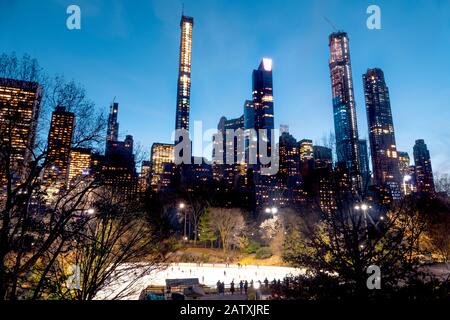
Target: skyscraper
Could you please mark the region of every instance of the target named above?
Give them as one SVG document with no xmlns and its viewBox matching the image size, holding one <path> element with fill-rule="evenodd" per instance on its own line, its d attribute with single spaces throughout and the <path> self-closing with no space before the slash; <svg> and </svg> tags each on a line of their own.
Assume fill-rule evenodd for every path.
<svg viewBox="0 0 450 320">
<path fill-rule="evenodd" d="M 117 141 L 118 139 L 119 128 L 118 117 L 118 112 L 119 104 L 115 102 L 113 102 L 110 107 L 110 112 L 108 120 L 107 135 L 106 140 L 108 145 L 108 141 Z"/>
<path fill-rule="evenodd" d="M 367 144 L 367 140 L 363 139 L 359 139 L 360 151 L 360 164 L 362 181 L 362 185 L 364 189 L 366 189 L 370 182 L 369 158 L 369 156 Z"/>
<path fill-rule="evenodd" d="M 396 146 L 395 135 L 392 115 L 388 88 L 385 83 L 384 74 L 381 69 L 375 68 L 366 70 L 368 71 L 363 76 L 363 81 L 366 105 L 369 135 L 372 158 L 372 165 L 374 174 L 375 184 L 381 188 L 385 188 L 394 200 L 400 198 L 400 177 L 398 157 Z"/>
<path fill-rule="evenodd" d="M 194 21 L 192 17 L 182 15 L 180 24 L 181 30 L 180 52 L 177 97 L 176 120 L 175 129 L 182 129 L 189 130 L 190 95 L 191 83 L 191 68 L 192 46 L 192 33 Z"/>
<path fill-rule="evenodd" d="M 101 172 L 104 184 L 112 189 L 115 199 L 122 200 L 132 199 L 136 193 L 138 185 L 138 179 L 135 164 L 135 158 L 133 152 L 133 138 L 131 135 L 127 135 L 124 141 L 109 141 L 107 150 L 105 156 L 105 158 L 101 166 Z"/>
<path fill-rule="evenodd" d="M 415 170 L 415 177 L 417 192 L 424 194 L 435 194 L 435 188 L 433 175 L 431 162 L 430 155 L 429 151 L 423 139 L 418 139 L 420 140 L 416 140 L 413 151 L 414 152 Z"/>
<path fill-rule="evenodd" d="M 406 152 L 398 151 L 399 167 L 400 174 L 401 176 L 402 190 L 404 195 L 408 195 L 415 191 L 414 184 L 415 186 L 414 179 L 414 166 L 410 166 L 410 157 L 408 153 Z"/>
<path fill-rule="evenodd" d="M 141 166 L 141 171 L 139 177 L 139 192 L 143 192 L 142 193 L 147 191 L 150 185 L 151 171 L 151 161 L 145 160 L 143 160 Z"/>
<path fill-rule="evenodd" d="M 274 128 L 273 84 L 272 71 L 272 60 L 268 58 L 263 58 L 257 70 L 253 71 L 252 83 L 253 91 L 253 104 L 255 115 L 254 129 L 267 129 L 268 138 L 270 139 L 270 134 Z"/>
<path fill-rule="evenodd" d="M 332 169 L 333 162 L 332 155 L 332 149 L 324 146 L 313 146 L 314 157 L 315 167 L 316 169 L 321 168 L 327 168 Z"/>
<path fill-rule="evenodd" d="M 3 161 L 10 160 L 9 173 L 13 180 L 17 180 L 21 179 L 27 164 L 31 159 L 34 146 L 37 122 L 42 93 L 42 89 L 38 83 L 34 82 L 21 81 L 10 79 L 0 78 L 0 141 L 2 148 L 0 148 L 0 185 L 5 184 L 6 174 L 6 165 Z"/>
<path fill-rule="evenodd" d="M 353 188 L 357 190 L 361 187 L 360 168 L 360 156 L 358 132 L 355 105 L 349 45 L 348 33 L 342 32 L 331 33 L 329 37 L 330 58 L 329 64 L 332 88 L 332 94 L 334 121 L 335 128 L 337 160 L 347 168 L 349 177 Z"/>
<path fill-rule="evenodd" d="M 212 167 L 214 179 L 218 181 L 223 180 L 227 188 L 238 187 L 239 176 L 244 176 L 246 167 L 244 153 L 245 142 L 244 139 L 244 115 L 233 119 L 221 118 L 218 125 L 218 133 L 213 138 L 213 142 L 214 146 L 212 159 L 213 164 Z M 227 134 L 227 129 L 230 132 Z"/>
<path fill-rule="evenodd" d="M 67 111 L 65 107 L 59 105 L 52 114 L 51 124 L 48 139 L 48 143 L 47 166 L 44 171 L 45 182 L 49 185 L 51 192 L 57 192 L 62 188 L 67 186 L 69 171 L 69 165 L 71 150 L 71 145 L 74 131 L 75 117 L 74 113 Z"/>
<path fill-rule="evenodd" d="M 152 189 L 156 191 L 168 186 L 171 180 L 168 177 L 171 173 L 169 169 L 174 162 L 174 144 L 154 143 L 151 149 L 151 162 L 152 166 L 151 173 L 151 183 Z"/>
<path fill-rule="evenodd" d="M 263 156 L 271 156 L 274 151 L 271 147 L 272 143 L 272 135 L 274 128 L 273 79 L 272 72 L 272 60 L 268 58 L 263 58 L 259 65 L 258 69 L 253 70 L 252 77 L 252 103 L 245 103 L 244 118 L 245 129 L 252 129 L 256 131 L 256 139 L 248 137 L 254 141 L 246 140 L 246 155 L 249 162 L 249 167 L 254 173 L 254 181 L 256 200 L 256 208 L 265 205 L 273 206 L 280 205 L 285 202 L 276 180 L 275 176 L 265 175 L 261 175 L 261 168 L 265 166 L 261 161 Z M 261 140 L 266 142 L 266 150 L 260 149 Z M 260 135 L 260 130 L 264 130 L 265 135 L 267 139 Z M 256 154 L 256 163 L 250 163 L 254 158 Z M 273 166 L 275 164 L 269 163 Z"/>
<path fill-rule="evenodd" d="M 91 149 L 81 148 L 72 148 L 70 153 L 69 172 L 68 179 L 69 177 L 69 184 L 73 184 L 76 183 L 77 179 L 81 177 L 90 175 L 91 163 Z"/>
<path fill-rule="evenodd" d="M 299 149 L 300 161 L 306 161 L 310 160 L 314 158 L 314 151 L 313 144 L 312 140 L 308 139 L 301 139 L 303 140 L 299 141 Z"/>
</svg>

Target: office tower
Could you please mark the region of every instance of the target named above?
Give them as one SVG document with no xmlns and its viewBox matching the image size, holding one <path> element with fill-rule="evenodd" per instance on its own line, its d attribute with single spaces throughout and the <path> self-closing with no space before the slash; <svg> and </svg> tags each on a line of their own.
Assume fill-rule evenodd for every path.
<svg viewBox="0 0 450 320">
<path fill-rule="evenodd" d="M 114 196 L 117 200 L 132 200 L 137 192 L 138 183 L 138 179 L 136 171 L 135 160 L 133 152 L 133 138 L 131 135 L 127 135 L 124 141 L 110 141 L 103 161 L 101 165 L 101 174 L 104 185 L 108 186 L 112 191 Z"/>
<path fill-rule="evenodd" d="M 263 58 L 259 65 L 258 69 L 252 71 L 252 99 L 251 103 L 246 102 L 244 109 L 244 121 L 245 129 L 254 129 L 257 137 L 248 137 L 246 140 L 246 157 L 248 161 L 248 167 L 254 174 L 253 180 L 255 191 L 255 205 L 261 209 L 265 206 L 274 206 L 281 205 L 285 202 L 281 192 L 282 188 L 277 185 L 277 180 L 275 175 L 261 175 L 261 168 L 269 166 L 261 163 L 262 156 L 271 156 L 273 151 L 277 151 L 271 149 L 274 126 L 273 82 L 272 67 L 272 60 L 268 58 Z M 262 141 L 266 142 L 265 150 L 259 148 Z M 261 136 L 260 130 L 263 130 L 265 136 Z M 257 163 L 251 163 L 254 159 Z M 272 167 L 276 164 L 270 163 Z"/>
<path fill-rule="evenodd" d="M 244 115 L 233 119 L 221 118 L 217 127 L 218 131 L 213 138 L 213 144 L 214 146 L 212 158 L 212 166 L 213 176 L 216 181 L 223 181 L 227 190 L 239 187 L 239 183 L 245 175 L 246 166 L 245 159 L 244 122 Z"/>
<path fill-rule="evenodd" d="M 332 169 L 333 162 L 332 155 L 332 149 L 327 147 L 321 146 L 313 146 L 313 151 L 315 166 L 315 168 L 327 168 Z"/>
<path fill-rule="evenodd" d="M 401 175 L 404 176 L 410 173 L 410 158 L 408 152 L 398 151 L 399 166 L 399 170 Z"/>
<path fill-rule="evenodd" d="M 333 182 L 333 168 L 332 149 L 324 146 L 313 146 L 314 158 L 314 164 L 313 185 L 312 192 L 319 201 L 319 204 L 322 211 L 326 213 L 332 213 L 336 209 L 335 192 L 335 185 Z"/>
<path fill-rule="evenodd" d="M 115 102 L 113 102 L 110 107 L 110 112 L 108 120 L 107 134 L 106 141 L 117 141 L 118 139 L 119 129 L 118 116 L 118 112 L 119 104 Z"/>
<path fill-rule="evenodd" d="M 337 161 L 342 164 L 339 166 L 347 170 L 348 177 L 353 190 L 359 190 L 361 186 L 360 170 L 360 157 L 358 133 L 352 75 L 349 45 L 349 40 L 346 32 L 338 32 L 330 34 L 329 39 L 330 57 L 329 64 L 332 88 L 332 94 L 334 121 L 335 128 Z"/>
<path fill-rule="evenodd" d="M 77 180 L 84 177 L 89 176 L 91 172 L 91 153 L 92 153 L 91 149 L 83 148 L 72 148 L 70 152 L 69 173 L 69 184 L 76 184 Z"/>
<path fill-rule="evenodd" d="M 283 132 L 280 136 L 278 145 L 279 149 L 279 174 L 282 178 L 287 180 L 291 177 L 298 177 L 300 174 L 300 160 L 299 149 L 297 141 L 292 135 L 287 132 Z"/>
<path fill-rule="evenodd" d="M 430 155 L 429 151 L 423 139 L 418 139 L 420 140 L 416 140 L 413 150 L 414 155 L 415 167 L 415 177 L 417 192 L 421 194 L 435 194 L 435 188 L 433 175 L 431 162 Z"/>
<path fill-rule="evenodd" d="M 254 70 L 252 78 L 254 118 L 254 125 L 253 129 L 266 129 L 268 138 L 270 141 L 272 131 L 274 128 L 274 117 L 273 94 L 272 62 L 272 60 L 267 58 L 263 58 L 257 70 Z"/>
<path fill-rule="evenodd" d="M 370 145 L 372 157 L 372 164 L 375 183 L 379 188 L 388 189 L 384 191 L 387 191 L 393 199 L 399 199 L 401 195 L 400 192 L 400 177 L 398 157 L 396 146 L 395 135 L 388 88 L 385 82 L 383 70 L 376 68 L 367 70 L 363 77 L 363 81 L 366 105 Z"/>
<path fill-rule="evenodd" d="M 304 140 L 299 141 L 299 149 L 300 161 L 306 161 L 310 160 L 314 158 L 314 153 L 313 144 L 312 140 L 306 139 L 302 139 Z"/>
<path fill-rule="evenodd" d="M 191 68 L 192 46 L 192 33 L 194 21 L 193 18 L 182 15 L 180 24 L 181 30 L 180 50 L 179 63 L 178 83 L 177 96 L 176 120 L 175 129 L 182 129 L 189 130 L 190 95 L 191 85 Z"/>
<path fill-rule="evenodd" d="M 369 155 L 368 151 L 367 140 L 365 139 L 361 139 L 359 140 L 360 152 L 360 164 L 362 183 L 363 189 L 366 190 L 370 183 L 370 178 L 369 159 Z"/>
<path fill-rule="evenodd" d="M 47 165 L 44 171 L 44 181 L 51 189 L 48 191 L 57 193 L 58 191 L 67 186 L 69 170 L 69 165 L 71 150 L 71 145 L 74 131 L 75 117 L 74 113 L 67 111 L 66 108 L 62 106 L 58 106 L 52 114 L 50 129 L 48 139 L 48 144 Z"/>
<path fill-rule="evenodd" d="M 207 159 L 200 157 L 192 157 L 191 164 L 187 165 L 181 166 L 181 184 L 187 191 L 192 192 L 198 190 L 202 190 L 202 192 L 209 192 L 212 190 L 208 189 L 213 178 L 212 167 L 208 162 Z M 164 188 L 166 183 L 162 177 L 160 184 Z M 170 178 L 166 180 L 170 182 Z"/>
<path fill-rule="evenodd" d="M 147 191 L 150 186 L 151 170 L 151 161 L 144 160 L 141 165 L 141 171 L 139 177 L 139 191 L 142 193 Z"/>
<path fill-rule="evenodd" d="M 42 89 L 38 83 L 10 79 L 0 78 L 0 140 L 2 148 L 0 148 L 0 186 L 6 183 L 6 161 L 10 161 L 9 174 L 13 183 L 23 178 L 27 165 L 32 159 L 32 151 L 34 147 L 37 122 L 42 93 Z"/>
<path fill-rule="evenodd" d="M 151 149 L 151 162 L 152 166 L 151 173 L 152 174 L 151 181 L 151 186 L 154 191 L 157 191 L 168 187 L 170 183 L 171 168 L 174 162 L 174 144 L 154 143 Z"/>
</svg>

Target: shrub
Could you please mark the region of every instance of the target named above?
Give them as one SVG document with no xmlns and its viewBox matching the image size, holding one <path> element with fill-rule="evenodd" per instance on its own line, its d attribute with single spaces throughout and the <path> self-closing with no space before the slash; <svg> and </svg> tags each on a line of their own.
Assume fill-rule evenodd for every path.
<svg viewBox="0 0 450 320">
<path fill-rule="evenodd" d="M 270 248 L 271 247 L 260 247 L 256 252 L 256 259 L 266 259 L 271 257 L 272 256 L 272 252 Z"/>
<path fill-rule="evenodd" d="M 245 247 L 244 251 L 248 254 L 256 253 L 261 247 L 259 243 L 255 242 L 251 242 Z"/>
</svg>

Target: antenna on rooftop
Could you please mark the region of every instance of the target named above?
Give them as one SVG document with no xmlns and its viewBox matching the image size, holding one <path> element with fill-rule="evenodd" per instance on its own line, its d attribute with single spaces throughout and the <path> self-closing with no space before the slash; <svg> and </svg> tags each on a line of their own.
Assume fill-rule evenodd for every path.
<svg viewBox="0 0 450 320">
<path fill-rule="evenodd" d="M 336 33 L 338 30 L 335 25 L 334 25 L 332 21 L 330 21 L 325 15 L 324 17 L 325 21 L 333 28 Z"/>
</svg>

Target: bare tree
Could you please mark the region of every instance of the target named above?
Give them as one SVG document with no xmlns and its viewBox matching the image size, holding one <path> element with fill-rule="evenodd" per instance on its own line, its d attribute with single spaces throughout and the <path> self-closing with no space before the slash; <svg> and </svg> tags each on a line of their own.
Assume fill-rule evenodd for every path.
<svg viewBox="0 0 450 320">
<path fill-rule="evenodd" d="M 238 238 L 245 229 L 246 224 L 242 213 L 239 209 L 219 208 L 211 208 L 210 215 L 210 219 L 212 228 L 218 233 L 224 252 L 228 251 L 230 247 L 234 240 Z"/>
<path fill-rule="evenodd" d="M 382 271 L 384 287 L 395 286 L 402 281 L 407 282 L 418 270 L 419 261 L 421 254 L 421 241 L 426 226 L 426 222 L 419 212 L 406 205 L 397 206 L 385 214 L 372 207 L 368 213 L 355 209 L 352 203 L 346 206 L 340 206 L 338 211 L 331 213 L 320 212 L 315 218 L 316 224 L 309 223 L 300 225 L 292 230 L 286 240 L 285 247 L 284 259 L 296 265 L 304 267 L 318 277 L 334 275 L 339 282 L 351 287 L 352 292 L 359 297 L 367 296 L 369 292 L 366 285 L 367 277 L 367 268 L 371 265 L 377 265 Z"/>
<path fill-rule="evenodd" d="M 89 210 L 95 190 L 99 188 L 99 182 L 91 176 L 81 179 L 73 185 L 68 185 L 50 200 L 46 197 L 49 186 L 42 183 L 43 173 L 47 167 L 52 166 L 52 160 L 47 157 L 47 146 L 44 134 L 36 133 L 35 143 L 27 136 L 16 136 L 21 133 L 21 119 L 13 116 L 2 122 L 0 133 L 1 148 L 0 165 L 2 179 L 1 183 L 2 191 L 0 205 L 1 214 L 0 225 L 0 299 L 9 299 L 28 298 L 33 295 L 28 288 L 33 288 L 29 283 L 41 280 L 32 277 L 32 271 L 39 266 L 45 269 L 70 245 L 70 239 L 84 227 L 78 223 L 78 219 Z M 24 56 L 21 60 L 12 55 L 1 55 L 0 60 L 0 76 L 18 80 L 37 81 L 45 85 L 46 92 L 42 98 L 39 116 L 39 128 L 49 128 L 50 112 L 59 104 L 66 104 L 77 119 L 73 144 L 75 146 L 95 145 L 101 136 L 104 125 L 102 114 L 96 111 L 91 101 L 87 99 L 84 89 L 72 82 L 66 82 L 59 76 L 50 81 L 34 59 Z M 23 161 L 19 166 L 15 165 L 15 145 L 12 138 L 14 132 L 16 139 L 26 141 L 25 147 L 31 156 Z"/>
<path fill-rule="evenodd" d="M 35 290 L 35 298 L 49 297 L 61 299 L 89 300 L 96 299 L 119 299 L 139 294 L 140 283 L 144 276 L 148 275 L 153 271 L 161 268 L 161 264 L 170 248 L 151 228 L 147 222 L 144 214 L 138 212 L 139 206 L 129 203 L 125 204 L 115 202 L 108 192 L 102 192 L 97 199 L 95 217 L 85 217 L 82 232 L 78 233 L 72 240 L 72 248 L 65 253 L 60 255 L 51 268 L 39 290 Z"/>
</svg>

